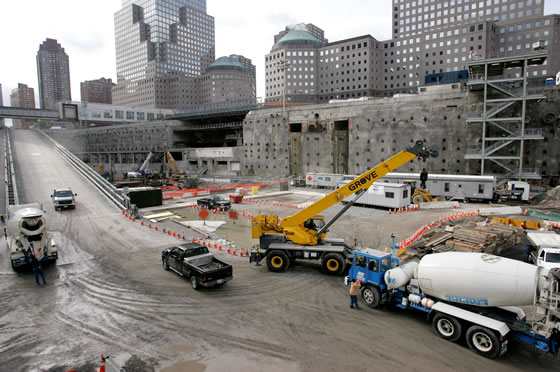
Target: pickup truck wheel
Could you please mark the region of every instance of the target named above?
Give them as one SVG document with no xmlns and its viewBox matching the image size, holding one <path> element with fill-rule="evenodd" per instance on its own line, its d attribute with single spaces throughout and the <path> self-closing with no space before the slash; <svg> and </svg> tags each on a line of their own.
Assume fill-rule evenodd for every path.
<svg viewBox="0 0 560 372">
<path fill-rule="evenodd" d="M 198 281 L 196 277 L 192 276 L 191 279 L 191 283 L 192 287 L 194 290 L 198 290 L 199 289 L 199 285 Z"/>
<path fill-rule="evenodd" d="M 375 287 L 374 287 L 370 285 L 365 287 L 362 291 L 362 298 L 363 300 L 369 307 L 374 308 L 378 307 L 380 302 L 380 294 L 379 290 Z"/>
<path fill-rule="evenodd" d="M 341 275 L 345 268 L 345 263 L 344 258 L 341 254 L 337 253 L 328 253 L 323 257 L 322 262 L 322 268 L 324 273 L 330 275 Z"/>
<path fill-rule="evenodd" d="M 454 342 L 460 338 L 462 330 L 461 323 L 454 317 L 443 313 L 439 313 L 434 316 L 432 323 L 433 327 L 436 334 L 442 338 L 449 341 Z"/>
<path fill-rule="evenodd" d="M 487 328 L 481 326 L 473 325 L 467 331 L 466 336 L 466 340 L 469 348 L 473 351 L 484 357 L 492 359 L 498 356 L 500 351 L 500 344 L 496 335 L 493 331 Z"/>
<path fill-rule="evenodd" d="M 275 272 L 283 272 L 287 269 L 290 264 L 290 260 L 287 254 L 280 250 L 274 250 L 267 255 L 267 265 L 269 270 Z"/>
<path fill-rule="evenodd" d="M 165 258 L 162 261 L 163 265 L 163 269 L 165 270 L 169 270 L 169 265 L 168 260 L 169 259 Z"/>
</svg>

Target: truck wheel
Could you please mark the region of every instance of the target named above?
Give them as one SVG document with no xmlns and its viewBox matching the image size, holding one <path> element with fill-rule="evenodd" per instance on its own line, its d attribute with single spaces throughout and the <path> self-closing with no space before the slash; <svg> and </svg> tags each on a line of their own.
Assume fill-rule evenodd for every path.
<svg viewBox="0 0 560 372">
<path fill-rule="evenodd" d="M 337 253 L 327 253 L 322 259 L 322 268 L 324 273 L 330 275 L 341 275 L 345 268 L 345 263 L 344 258 L 341 254 Z"/>
<path fill-rule="evenodd" d="M 169 266 L 168 259 L 166 258 L 162 260 L 163 265 L 163 269 L 165 270 L 169 270 Z"/>
<path fill-rule="evenodd" d="M 290 260 L 288 256 L 284 251 L 278 250 L 274 250 L 267 255 L 267 265 L 269 270 L 275 272 L 283 272 L 287 269 L 290 264 Z"/>
<path fill-rule="evenodd" d="M 436 334 L 442 338 L 449 341 L 454 342 L 460 338 L 462 330 L 461 324 L 455 317 L 445 314 L 441 313 L 437 313 L 434 317 L 432 322 L 433 328 Z"/>
<path fill-rule="evenodd" d="M 492 359 L 498 356 L 500 349 L 500 344 L 497 337 L 493 331 L 487 328 L 481 326 L 473 325 L 467 331 L 466 336 L 466 340 L 468 345 L 471 350 L 485 357 Z"/>
<path fill-rule="evenodd" d="M 194 290 L 198 290 L 199 288 L 199 284 L 197 278 L 194 276 L 192 276 L 191 279 L 191 283 L 192 287 Z"/>
<path fill-rule="evenodd" d="M 380 294 L 379 290 L 375 287 L 371 286 L 366 286 L 362 291 L 362 298 L 365 303 L 370 307 L 375 308 L 379 306 L 380 298 Z"/>
<path fill-rule="evenodd" d="M 425 202 L 425 200 L 423 196 L 421 195 L 415 195 L 412 200 L 412 203 L 417 205 L 421 203 Z"/>
</svg>

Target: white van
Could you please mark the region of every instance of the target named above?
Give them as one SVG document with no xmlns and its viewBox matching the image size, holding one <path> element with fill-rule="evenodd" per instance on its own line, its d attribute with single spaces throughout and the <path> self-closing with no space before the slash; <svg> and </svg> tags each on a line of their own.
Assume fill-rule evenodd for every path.
<svg viewBox="0 0 560 372">
<path fill-rule="evenodd" d="M 560 268 L 560 236 L 554 232 L 550 231 L 540 231 L 536 232 L 531 232 L 527 233 L 527 237 L 531 243 L 531 251 L 528 258 L 530 262 L 547 269 L 556 268 Z"/>
</svg>

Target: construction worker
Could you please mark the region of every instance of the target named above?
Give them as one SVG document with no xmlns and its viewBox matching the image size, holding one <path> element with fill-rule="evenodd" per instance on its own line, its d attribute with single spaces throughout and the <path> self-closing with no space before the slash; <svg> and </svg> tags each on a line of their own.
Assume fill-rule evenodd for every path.
<svg viewBox="0 0 560 372">
<path fill-rule="evenodd" d="M 420 189 L 426 190 L 426 182 L 428 178 L 428 173 L 425 168 L 423 168 L 420 174 L 420 181 L 421 181 L 420 185 Z"/>
<path fill-rule="evenodd" d="M 37 285 L 40 285 L 39 278 L 39 274 L 43 280 L 43 284 L 46 284 L 46 282 L 43 269 L 42 268 L 41 264 L 37 258 L 36 257 L 34 253 L 31 253 L 30 263 L 32 267 Z"/>
<path fill-rule="evenodd" d="M 357 294 L 358 296 L 358 291 L 361 286 L 360 280 L 356 281 L 357 280 L 353 279 L 352 278 L 349 292 L 350 296 L 350 308 L 354 308 L 354 304 L 356 309 L 359 309 Z"/>
</svg>

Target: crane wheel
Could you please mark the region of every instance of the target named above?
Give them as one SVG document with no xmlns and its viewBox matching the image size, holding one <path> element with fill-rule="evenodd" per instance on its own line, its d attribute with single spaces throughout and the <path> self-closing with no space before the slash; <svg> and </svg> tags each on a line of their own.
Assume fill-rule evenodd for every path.
<svg viewBox="0 0 560 372">
<path fill-rule="evenodd" d="M 267 255 L 267 265 L 269 270 L 275 272 L 283 272 L 287 269 L 290 264 L 290 259 L 287 254 L 283 251 L 279 250 L 274 250 Z"/>
<path fill-rule="evenodd" d="M 345 263 L 344 258 L 341 254 L 337 253 L 329 253 L 322 257 L 322 268 L 324 272 L 329 275 L 338 275 L 342 274 L 345 268 Z"/>
<path fill-rule="evenodd" d="M 412 200 L 413 204 L 417 204 L 417 205 L 421 203 L 425 202 L 425 200 L 423 196 L 421 195 L 415 195 Z"/>
</svg>

